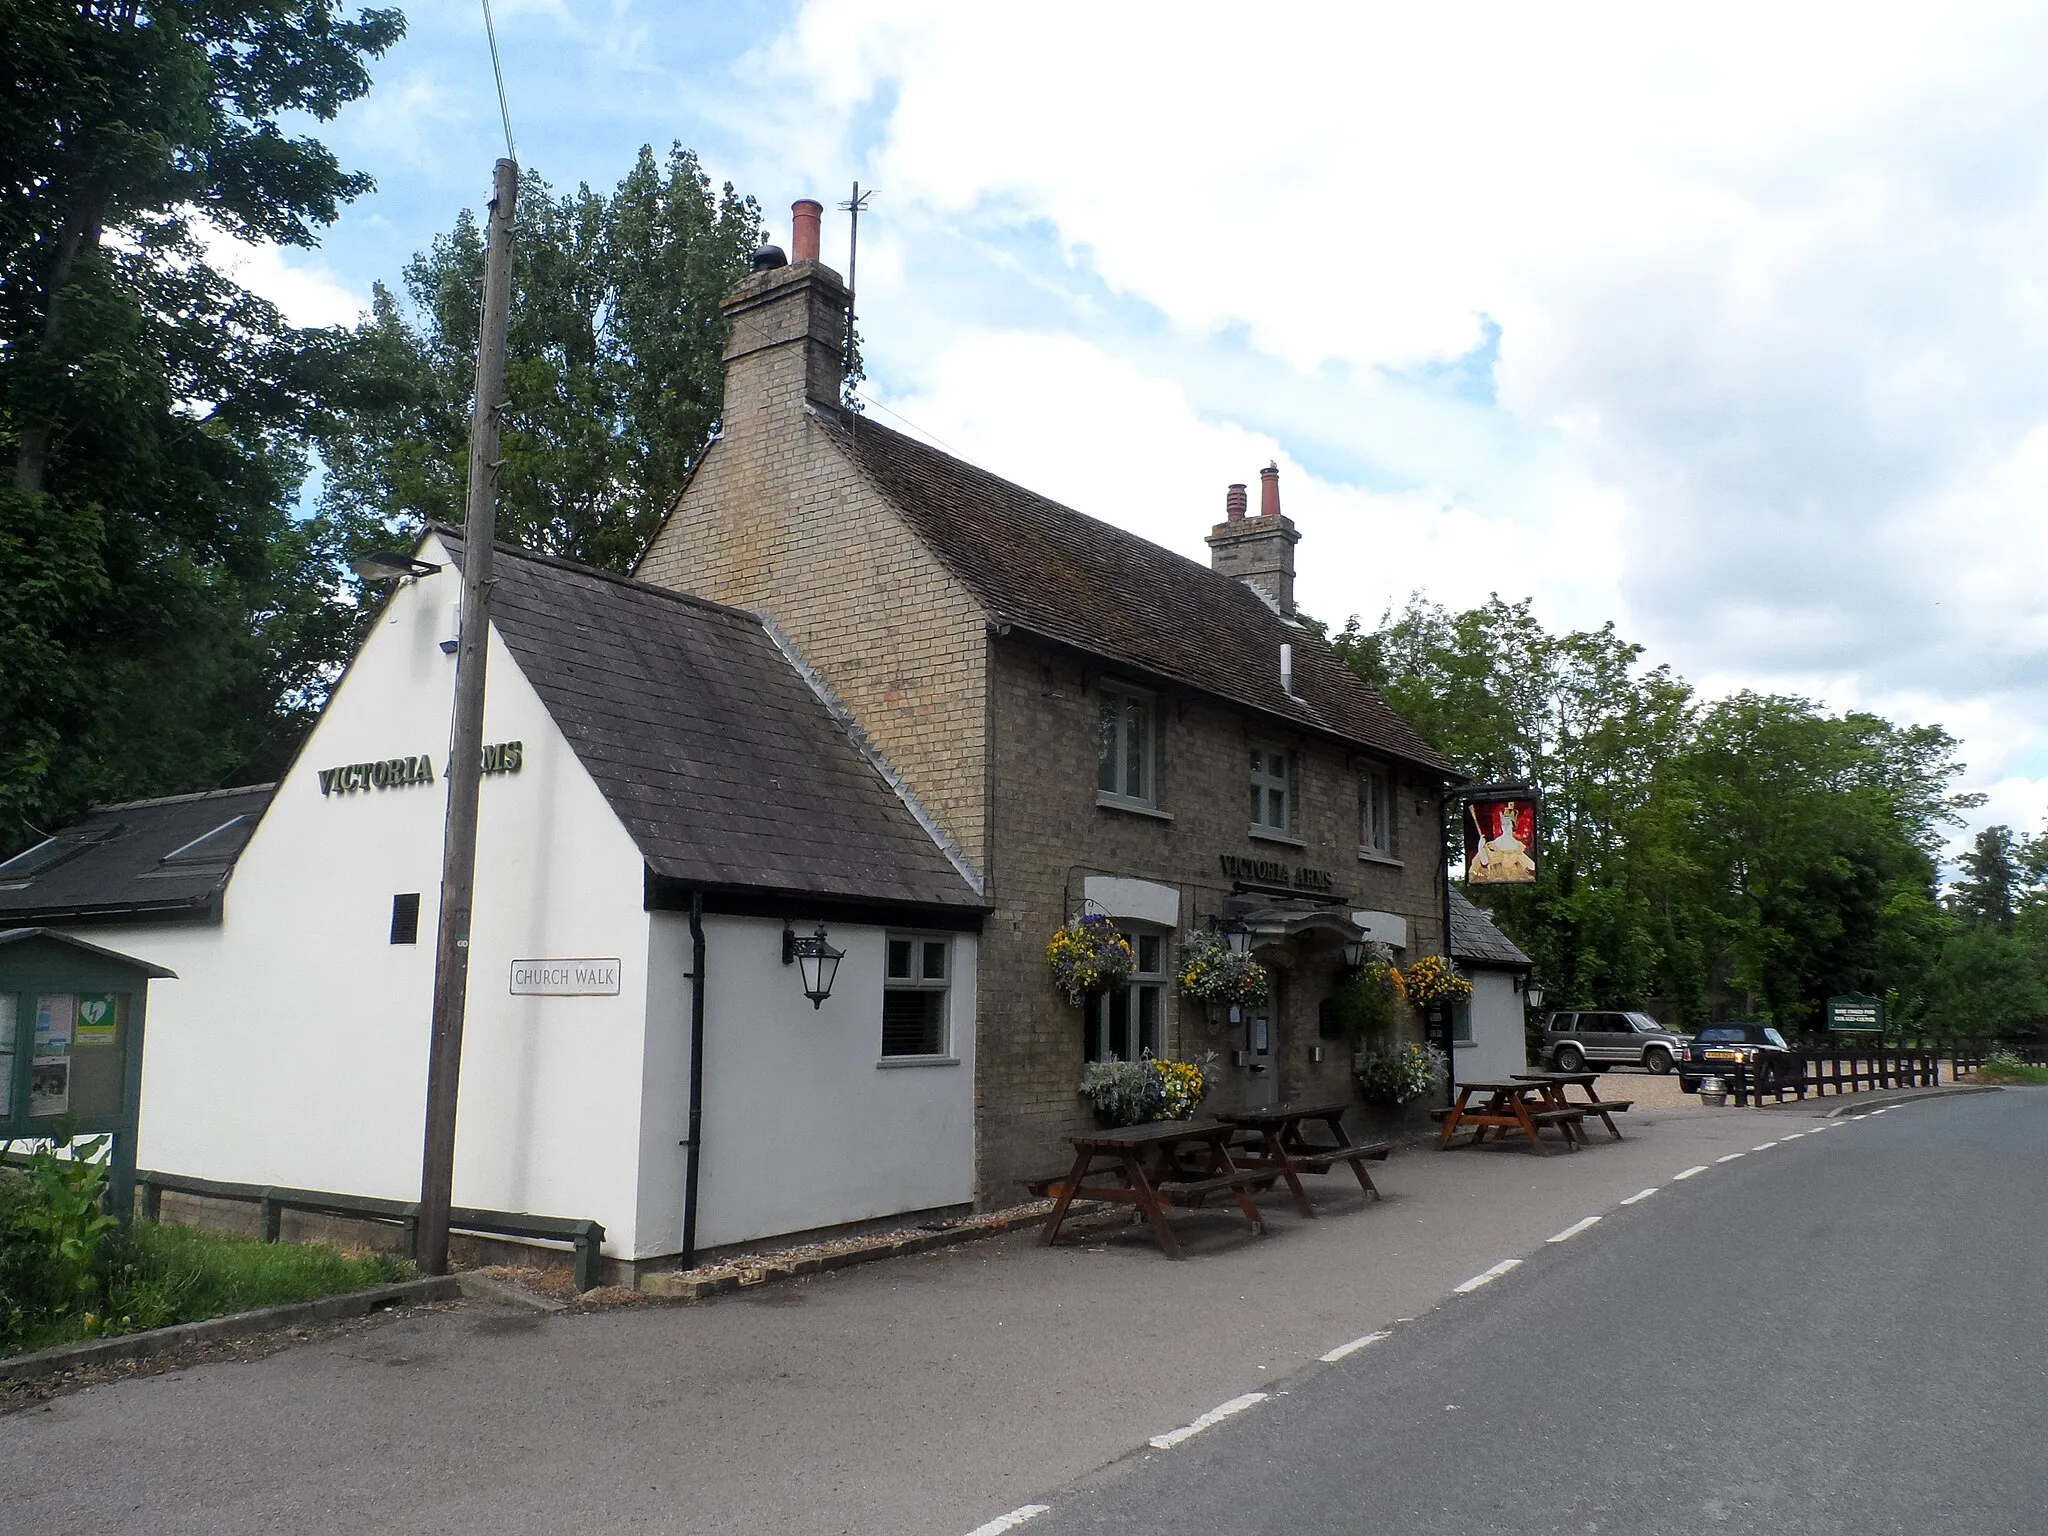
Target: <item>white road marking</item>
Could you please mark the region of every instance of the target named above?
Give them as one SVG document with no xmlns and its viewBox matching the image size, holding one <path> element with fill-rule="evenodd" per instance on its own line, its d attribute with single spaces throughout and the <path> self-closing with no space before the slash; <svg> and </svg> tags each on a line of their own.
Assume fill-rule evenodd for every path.
<svg viewBox="0 0 2048 1536">
<path fill-rule="evenodd" d="M 1770 1149 L 1779 1144 L 1775 1141 L 1771 1141 L 1755 1146 L 1750 1150 L 1758 1152 Z"/>
<path fill-rule="evenodd" d="M 1152 1448 L 1160 1450 L 1172 1449 L 1198 1433 L 1265 1400 L 1269 1394 L 1262 1392 L 1250 1392 L 1230 1400 L 1200 1416 L 1189 1424 L 1150 1439 L 1149 1444 Z"/>
<path fill-rule="evenodd" d="M 1659 1187 L 1651 1187 L 1640 1191 L 1636 1194 L 1626 1198 L 1619 1202 L 1622 1206 L 1630 1206 L 1641 1202 L 1657 1192 Z"/>
<path fill-rule="evenodd" d="M 1373 1344 L 1390 1336 L 1390 1330 L 1380 1330 L 1355 1339 L 1337 1347 L 1319 1357 L 1323 1363 L 1335 1363 Z"/>
<path fill-rule="evenodd" d="M 1786 1133 L 1780 1140 L 1787 1141 L 1800 1138 L 1808 1134 L 1803 1132 L 1795 1132 L 1793 1133 Z"/>
<path fill-rule="evenodd" d="M 1049 1511 L 1050 1505 L 1039 1503 L 1023 1505 L 976 1528 L 967 1536 L 997 1536 L 1012 1530 L 1038 1515 Z"/>
<path fill-rule="evenodd" d="M 1880 1115 L 1889 1111 L 1890 1106 L 1873 1109 L 1870 1113 L 1873 1115 Z"/>
<path fill-rule="evenodd" d="M 1694 1165 L 1674 1175 L 1674 1182 L 1687 1179 L 1708 1170 L 1707 1165 Z"/>
<path fill-rule="evenodd" d="M 1497 1264 L 1486 1271 L 1465 1281 L 1454 1287 L 1454 1294 L 1468 1294 L 1508 1273 L 1523 1262 L 1519 1259 L 1507 1259 Z"/>
<path fill-rule="evenodd" d="M 1740 1152 L 1735 1152 L 1716 1159 L 1717 1163 L 1727 1163 L 1747 1155 Z"/>
<path fill-rule="evenodd" d="M 1595 1214 L 1582 1219 L 1570 1227 L 1546 1240 L 1552 1244 L 1565 1242 L 1595 1225 L 1603 1218 Z"/>
</svg>

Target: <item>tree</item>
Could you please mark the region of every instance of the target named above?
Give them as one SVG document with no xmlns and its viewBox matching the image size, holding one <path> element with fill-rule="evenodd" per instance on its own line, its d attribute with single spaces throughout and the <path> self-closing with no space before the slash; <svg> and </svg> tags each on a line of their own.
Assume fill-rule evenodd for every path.
<svg viewBox="0 0 2048 1536">
<path fill-rule="evenodd" d="M 195 232 L 203 222 L 238 237 L 303 246 L 368 184 L 314 139 L 287 131 L 296 119 L 326 120 L 369 88 L 366 65 L 403 33 L 397 11 L 367 10 L 351 17 L 327 0 L 0 0 L 8 85 L 0 95 L 0 437 L 12 469 L 0 493 L 0 847 L 11 848 L 94 800 L 207 786 L 274 766 L 347 621 L 318 555 L 323 533 L 291 523 L 305 431 L 337 354 L 333 338 L 292 330 L 273 309 L 212 269 Z"/>
<path fill-rule="evenodd" d="M 1952 909 L 1976 924 L 2008 929 L 2014 920 L 2023 879 L 2021 868 L 2023 853 L 2021 844 L 2009 828 L 2002 825 L 1984 828 L 1977 835 L 1970 850 L 1960 856 L 1959 862 L 1968 877 L 1954 882 L 1951 889 Z"/>
<path fill-rule="evenodd" d="M 507 540 L 611 569 L 627 569 L 668 509 L 711 436 L 722 402 L 723 296 L 744 273 L 759 239 L 759 209 L 728 184 L 715 191 L 692 153 L 676 145 L 662 161 L 644 146 L 632 169 L 608 198 L 585 186 L 559 200 L 539 175 L 523 174 L 517 219 L 498 528 Z M 482 233 L 468 211 L 403 273 L 404 299 L 379 284 L 372 313 L 353 335 L 348 397 L 339 402 L 320 438 L 327 472 L 321 508 L 341 528 L 402 539 L 427 520 L 462 521 L 483 259 Z"/>
</svg>

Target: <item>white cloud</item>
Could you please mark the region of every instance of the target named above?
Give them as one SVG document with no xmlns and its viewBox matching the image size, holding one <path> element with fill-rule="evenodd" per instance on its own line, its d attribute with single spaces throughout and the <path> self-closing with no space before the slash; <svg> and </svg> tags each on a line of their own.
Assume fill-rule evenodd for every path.
<svg viewBox="0 0 2048 1536">
<path fill-rule="evenodd" d="M 1304 601 L 1335 617 L 1420 585 L 1445 602 L 1532 592 L 1552 620 L 1617 623 L 1708 687 L 1818 688 L 1834 706 L 1907 704 L 1967 736 L 1973 783 L 2048 805 L 2023 763 L 2048 748 L 2048 284 L 2048 102 L 2037 83 L 2048 12 L 1995 0 L 1938 7 L 1742 3 L 1716 7 L 1335 4 L 1275 8 L 1057 3 L 1023 13 L 921 0 L 812 0 L 750 64 L 765 164 L 807 180 L 852 164 L 883 190 L 863 327 L 906 412 L 1010 476 L 1195 554 L 1223 484 L 1278 456 L 1305 535 Z M 1483 342 L 1485 316 L 1501 326 L 1493 397 L 1455 410 L 1413 378 Z"/>
<path fill-rule="evenodd" d="M 289 322 L 301 328 L 352 324 L 369 306 L 368 294 L 352 292 L 328 266 L 277 246 L 247 244 L 201 222 L 193 227 L 210 263 L 251 291 L 275 304 Z"/>
</svg>

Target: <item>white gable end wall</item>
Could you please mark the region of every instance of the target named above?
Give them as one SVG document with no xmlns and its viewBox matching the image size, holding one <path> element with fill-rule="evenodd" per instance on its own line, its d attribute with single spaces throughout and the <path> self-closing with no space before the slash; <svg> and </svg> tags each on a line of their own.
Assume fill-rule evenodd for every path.
<svg viewBox="0 0 2048 1536">
<path fill-rule="evenodd" d="M 452 566 L 398 591 L 350 668 L 237 865 L 220 929 L 80 931 L 95 942 L 164 959 L 182 978 L 152 989 L 139 1149 L 142 1165 L 176 1173 L 410 1199 L 417 1197 L 455 659 L 439 650 L 460 580 Z M 454 1194 L 456 1204 L 602 1220 L 612 1254 L 634 1253 L 635 1176 L 648 1005 L 648 928 L 640 855 L 495 631 L 489 641 L 486 743 L 522 742 L 519 771 L 487 775 L 483 784 Z M 510 962 L 539 957 L 618 959 L 620 994 L 600 997 L 511 997 Z M 435 783 L 322 795 L 318 769 L 423 754 L 432 757 Z M 421 893 L 419 943 L 388 942 L 395 893 Z M 422 558 L 447 562 L 431 540 Z"/>
</svg>

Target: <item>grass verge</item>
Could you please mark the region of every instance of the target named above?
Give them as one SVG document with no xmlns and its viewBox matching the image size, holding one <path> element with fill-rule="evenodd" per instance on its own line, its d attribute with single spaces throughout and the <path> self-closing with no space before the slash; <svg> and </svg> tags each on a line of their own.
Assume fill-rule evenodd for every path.
<svg viewBox="0 0 2048 1536">
<path fill-rule="evenodd" d="M 2048 1086 L 2048 1068 L 2022 1064 L 1993 1066 L 1986 1063 L 1973 1074 L 1970 1081 L 1990 1085 L 2035 1086 Z"/>
<path fill-rule="evenodd" d="M 24 1351 L 206 1319 L 265 1306 L 311 1300 L 413 1277 L 411 1262 L 385 1254 L 343 1251 L 318 1243 L 270 1243 L 193 1228 L 137 1221 L 129 1235 L 109 1234 L 100 1253 L 94 1295 L 64 1315 L 24 1330 L 15 1348 Z"/>
</svg>

